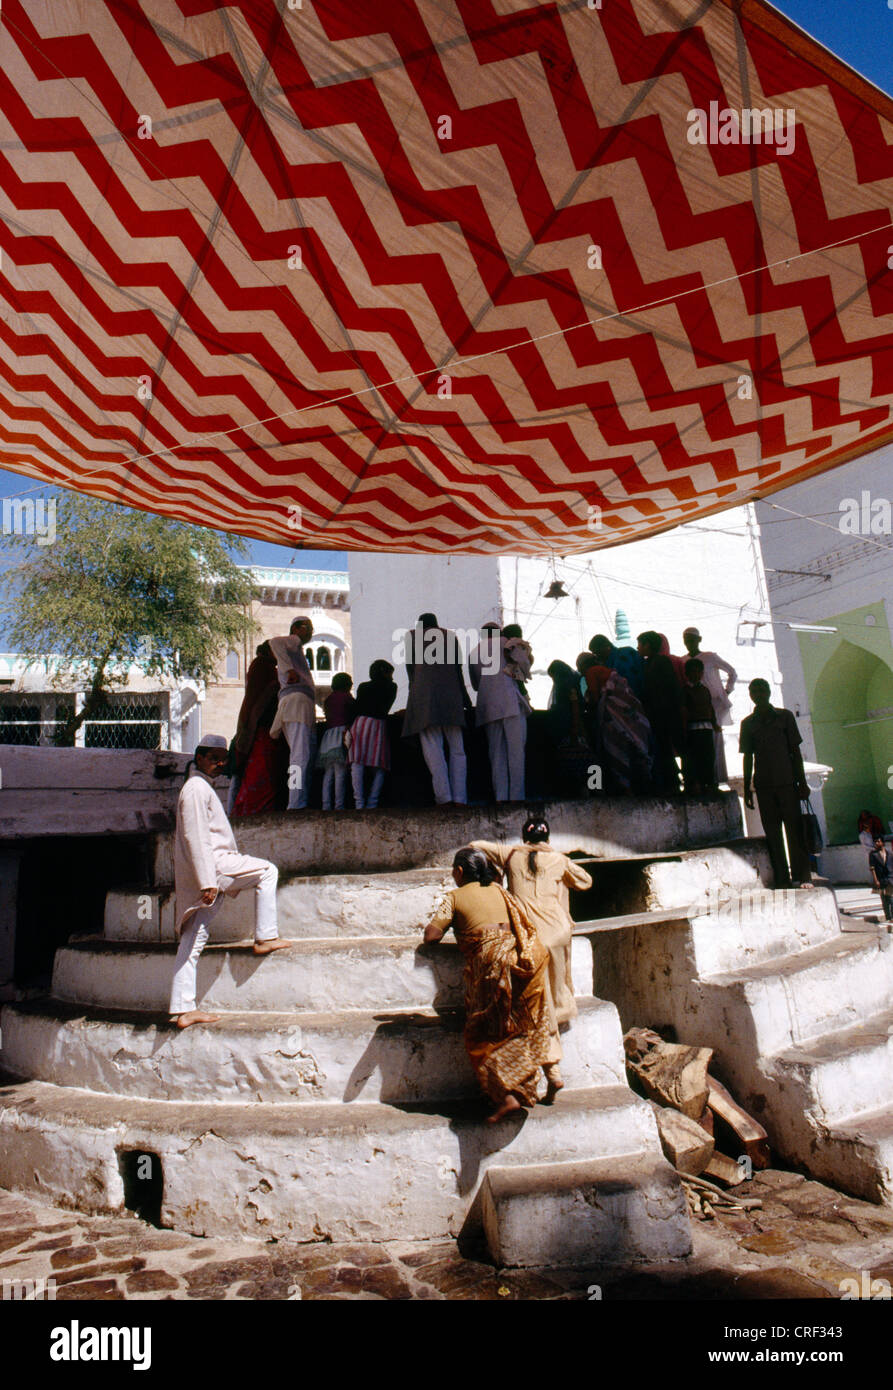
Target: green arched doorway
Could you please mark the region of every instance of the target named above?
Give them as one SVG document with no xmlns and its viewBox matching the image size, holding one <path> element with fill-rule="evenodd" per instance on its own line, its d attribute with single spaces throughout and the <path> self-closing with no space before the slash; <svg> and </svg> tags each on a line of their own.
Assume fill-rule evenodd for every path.
<svg viewBox="0 0 893 1390">
<path fill-rule="evenodd" d="M 822 791 L 829 843 L 851 843 L 857 839 L 856 823 L 862 807 L 872 809 L 885 823 L 893 817 L 893 793 L 888 786 L 888 769 L 893 762 L 893 671 L 877 655 L 844 639 L 817 678 L 811 703 L 812 719 L 817 761 L 831 765 L 835 769 Z"/>
</svg>

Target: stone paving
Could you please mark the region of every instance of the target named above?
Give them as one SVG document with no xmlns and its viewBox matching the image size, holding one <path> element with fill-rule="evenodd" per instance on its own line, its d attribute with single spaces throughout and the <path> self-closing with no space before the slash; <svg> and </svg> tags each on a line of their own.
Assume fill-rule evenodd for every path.
<svg viewBox="0 0 893 1390">
<path fill-rule="evenodd" d="M 56 1300 L 425 1300 L 582 1300 L 840 1298 L 842 1279 L 862 1280 L 862 1271 L 893 1284 L 893 1210 L 854 1199 L 795 1173 L 769 1169 L 735 1191 L 762 1199 L 762 1210 L 720 1215 L 710 1222 L 693 1222 L 694 1252 L 690 1259 L 638 1271 L 612 1272 L 608 1269 L 511 1271 L 495 1270 L 480 1250 L 463 1258 L 453 1241 L 372 1245 L 229 1242 L 155 1229 L 132 1217 L 92 1217 L 61 1211 L 12 1193 L 0 1192 L 0 1278 L 5 1299 L 20 1294 L 11 1281 L 54 1279 Z"/>
</svg>

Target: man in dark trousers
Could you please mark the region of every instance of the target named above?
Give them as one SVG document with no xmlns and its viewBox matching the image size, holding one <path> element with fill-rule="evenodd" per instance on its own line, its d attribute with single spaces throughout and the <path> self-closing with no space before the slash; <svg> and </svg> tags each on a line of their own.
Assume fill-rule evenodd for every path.
<svg viewBox="0 0 893 1390">
<path fill-rule="evenodd" d="M 638 636 L 638 651 L 644 662 L 644 692 L 642 702 L 654 737 L 655 753 L 652 774 L 655 792 L 662 796 L 679 794 L 679 775 L 676 759 L 677 751 L 681 753 L 684 747 L 684 734 L 682 689 L 671 658 L 662 652 L 662 637 L 654 631 L 646 631 Z"/>
<path fill-rule="evenodd" d="M 875 890 L 880 892 L 885 918 L 888 922 L 893 920 L 893 850 L 887 847 L 882 834 L 875 837 L 873 850 L 869 853 L 869 865 Z"/>
<path fill-rule="evenodd" d="M 455 632 L 439 627 L 435 614 L 425 613 L 419 617 L 416 629 L 404 637 L 404 650 L 409 688 L 402 734 L 404 739 L 418 733 L 424 758 L 431 775 L 436 804 L 466 804 L 466 759 L 463 734 L 467 711 L 471 705 L 462 674 L 460 646 Z M 444 741 L 448 750 L 449 763 L 444 753 Z"/>
<path fill-rule="evenodd" d="M 756 710 L 741 723 L 739 749 L 744 758 L 744 800 L 747 807 L 753 809 L 752 781 L 765 834 L 776 887 L 811 886 L 811 864 L 803 838 L 800 802 L 809 795 L 800 748 L 802 740 L 793 713 L 770 703 L 771 688 L 764 679 L 754 679 L 747 688 Z M 785 854 L 782 824 L 786 833 L 790 860 L 790 874 Z"/>
</svg>

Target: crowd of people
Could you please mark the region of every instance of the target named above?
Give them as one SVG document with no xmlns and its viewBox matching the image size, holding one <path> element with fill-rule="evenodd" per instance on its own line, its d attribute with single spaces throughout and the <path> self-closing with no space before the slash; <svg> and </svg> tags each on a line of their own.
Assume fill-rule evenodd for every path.
<svg viewBox="0 0 893 1390">
<path fill-rule="evenodd" d="M 593 880 L 580 864 L 550 848 L 548 822 L 533 811 L 514 846 L 478 840 L 453 856 L 454 889 L 424 928 L 424 942 L 433 946 L 451 928 L 465 960 L 465 1046 L 480 1087 L 493 1103 L 492 1122 L 537 1102 L 543 1077 L 547 1102 L 562 1088 L 560 1032 L 576 1014 L 571 968 L 569 889 L 586 890 Z M 313 631 L 308 619 L 299 618 L 287 637 L 272 637 L 257 649 L 232 747 L 219 735 L 204 736 L 179 798 L 174 857 L 179 941 L 170 1002 L 170 1020 L 179 1028 L 217 1020 L 196 1008 L 196 965 L 224 895 L 255 892 L 255 952 L 260 956 L 292 945 L 278 936 L 276 906 L 277 868 L 268 861 L 241 854 L 213 784 L 231 756 L 236 763 L 231 805 L 244 814 L 275 804 L 276 759 L 288 756 L 289 807 L 305 808 L 315 741 L 315 689 L 302 647 Z M 570 786 L 601 757 L 608 792 L 679 791 L 679 757 L 687 791 L 714 790 L 724 769 L 721 734 L 736 673 L 714 653 L 701 653 L 697 628 L 684 633 L 689 659 L 671 657 L 663 635 L 646 630 L 633 651 L 597 634 L 573 667 L 557 660 L 548 668 L 554 690 L 547 715 L 554 756 Z M 465 803 L 467 764 L 463 732 L 469 713 L 486 732 L 493 788 L 499 800 L 524 797 L 524 749 L 533 653 L 518 628 L 485 627 L 468 667 L 478 704 L 471 706 L 456 637 L 424 613 L 407 652 L 409 692 L 402 736 L 418 736 L 437 803 Z M 799 801 L 808 795 L 796 721 L 790 711 L 772 706 L 768 682 L 757 679 L 748 686 L 755 710 L 741 724 L 745 804 L 758 800 L 776 887 L 812 884 Z M 318 751 L 324 809 L 341 809 L 346 803 L 348 769 L 357 808 L 377 806 L 389 762 L 387 719 L 397 694 L 393 665 L 379 659 L 354 697 L 350 675 L 337 673 L 325 703 L 325 728 Z M 893 876 L 893 859 L 881 840 L 871 865 L 878 876 Z M 869 818 L 866 834 L 878 831 Z"/>
<path fill-rule="evenodd" d="M 688 658 L 671 656 L 665 635 L 652 631 L 640 633 L 636 647 L 616 645 L 597 633 L 573 665 L 555 659 L 548 668 L 552 689 L 545 718 L 550 794 L 572 798 L 596 791 L 612 795 L 710 794 L 727 778 L 722 729 L 731 723 L 730 696 L 737 678 L 734 668 L 714 652 L 702 651 L 699 629 L 689 626 L 682 635 Z M 325 725 L 317 751 L 315 687 L 303 649 L 313 630 L 308 617 L 294 620 L 287 635 L 262 642 L 247 673 L 246 688 L 230 758 L 232 815 L 243 816 L 280 808 L 287 790 L 287 810 L 307 808 L 314 765 L 322 775 L 321 802 L 325 811 L 347 808 L 349 782 L 355 809 L 377 808 L 392 759 L 388 718 L 397 695 L 393 664 L 379 658 L 354 694 L 352 676 L 337 672 L 323 706 Z M 417 740 L 437 805 L 466 804 L 468 797 L 468 740 L 475 729 L 485 742 L 493 801 L 527 800 L 526 745 L 532 706 L 527 687 L 533 670 L 533 652 L 518 625 L 484 624 L 466 661 L 475 703 L 466 683 L 461 642 L 431 613 L 423 613 L 403 646 L 409 689 L 399 738 Z"/>
</svg>

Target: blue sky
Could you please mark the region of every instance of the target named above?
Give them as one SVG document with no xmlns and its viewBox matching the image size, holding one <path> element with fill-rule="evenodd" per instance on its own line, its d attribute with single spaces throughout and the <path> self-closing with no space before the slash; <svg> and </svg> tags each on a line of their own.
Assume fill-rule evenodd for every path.
<svg viewBox="0 0 893 1390">
<path fill-rule="evenodd" d="M 844 0 L 776 0 L 775 7 L 877 86 L 893 95 L 893 75 L 891 71 L 891 53 L 893 49 L 893 0 Z M 288 564 L 291 559 L 300 568 L 347 569 L 347 556 L 341 552 L 299 551 L 263 542 L 249 541 L 251 562 L 265 565 Z M 18 475 L 0 470 L 0 497 L 18 492 L 29 486 L 30 481 Z"/>
<path fill-rule="evenodd" d="M 893 75 L 891 71 L 890 55 L 893 50 L 893 8 L 889 7 L 886 0 L 775 0 L 774 7 L 797 24 L 857 71 L 887 93 L 893 95 Z"/>
</svg>

